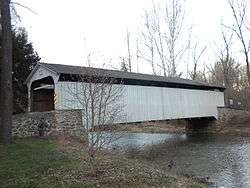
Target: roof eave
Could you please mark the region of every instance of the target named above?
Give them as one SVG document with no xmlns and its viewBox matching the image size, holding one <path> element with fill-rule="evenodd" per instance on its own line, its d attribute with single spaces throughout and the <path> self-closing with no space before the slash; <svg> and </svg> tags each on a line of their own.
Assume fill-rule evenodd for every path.
<svg viewBox="0 0 250 188">
<path fill-rule="evenodd" d="M 40 67 L 42 67 L 53 73 L 58 74 L 60 74 L 54 70 L 53 70 L 50 68 L 46 66 L 45 66 L 41 63 L 37 63 L 35 67 L 31 72 L 27 78 L 24 83 L 26 86 L 28 84 L 32 77 L 36 72 L 39 68 Z"/>
</svg>

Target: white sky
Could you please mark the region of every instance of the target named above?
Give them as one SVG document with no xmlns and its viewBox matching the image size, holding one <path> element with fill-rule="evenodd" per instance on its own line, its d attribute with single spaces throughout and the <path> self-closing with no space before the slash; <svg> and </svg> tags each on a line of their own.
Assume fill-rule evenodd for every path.
<svg viewBox="0 0 250 188">
<path fill-rule="evenodd" d="M 22 20 L 22 24 L 28 31 L 30 41 L 32 41 L 35 49 L 39 54 L 43 62 L 62 64 L 79 65 L 83 65 L 87 53 L 92 52 L 103 55 L 107 58 L 112 58 L 112 63 L 114 67 L 119 67 L 118 57 L 126 54 L 126 29 L 128 28 L 134 40 L 141 31 L 141 27 L 143 23 L 143 9 L 149 9 L 152 2 L 151 0 L 73 0 L 69 1 L 63 0 L 34 0 L 30 1 L 24 0 L 15 0 L 39 13 L 36 15 L 21 7 L 17 7 L 18 12 Z M 221 29 L 220 24 L 222 19 L 230 22 L 231 16 L 227 5 L 226 0 L 187 0 L 186 13 L 187 21 L 193 25 L 193 34 L 201 46 L 208 45 L 208 49 L 204 55 L 202 61 L 211 64 L 216 58 L 214 43 L 221 40 Z M 139 64 L 140 68 L 140 72 L 150 72 L 148 68 L 144 68 L 144 64 Z M 179 69 L 184 70 L 184 66 L 180 65 Z"/>
</svg>

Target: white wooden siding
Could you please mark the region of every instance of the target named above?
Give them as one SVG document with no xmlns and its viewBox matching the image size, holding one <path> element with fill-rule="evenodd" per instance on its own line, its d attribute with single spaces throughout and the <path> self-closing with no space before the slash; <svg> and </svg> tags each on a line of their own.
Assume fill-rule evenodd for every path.
<svg viewBox="0 0 250 188">
<path fill-rule="evenodd" d="M 122 100 L 124 104 L 124 113 L 126 118 L 127 119 L 123 121 L 130 122 L 147 121 L 154 120 L 177 119 L 185 118 L 204 117 L 213 117 L 217 118 L 218 115 L 217 108 L 218 107 L 224 106 L 224 96 L 223 92 L 218 91 L 196 90 L 190 89 L 170 88 L 160 87 L 140 86 L 124 85 L 124 92 Z M 58 82 L 55 86 L 55 91 L 58 97 L 58 101 L 55 107 L 57 109 L 80 109 L 81 107 L 78 101 L 73 101 L 70 93 L 75 87 L 79 87 L 79 83 L 73 82 Z"/>
</svg>

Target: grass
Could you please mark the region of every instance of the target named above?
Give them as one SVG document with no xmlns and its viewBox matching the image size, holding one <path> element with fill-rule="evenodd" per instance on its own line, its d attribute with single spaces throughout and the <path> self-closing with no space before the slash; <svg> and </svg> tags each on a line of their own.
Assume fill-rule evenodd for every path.
<svg viewBox="0 0 250 188">
<path fill-rule="evenodd" d="M 59 185 L 61 180 L 52 178 L 48 175 L 50 170 L 58 171 L 64 169 L 70 168 L 74 166 L 74 162 L 66 156 L 59 153 L 59 151 L 55 150 L 56 146 L 54 142 L 50 140 L 40 139 L 19 139 L 14 141 L 14 143 L 9 146 L 0 146 L 0 181 L 3 185 L 1 186 L 14 187 L 49 187 L 46 185 L 49 181 L 51 186 Z"/>
<path fill-rule="evenodd" d="M 9 187 L 13 188 L 32 187 L 44 188 L 49 187 L 153 187 L 202 187 L 204 186 L 189 179 L 170 176 L 164 171 L 157 169 L 151 165 L 135 159 L 128 159 L 121 154 L 115 153 L 98 154 L 96 161 L 96 168 L 95 173 L 91 170 L 88 158 L 85 151 L 84 147 L 75 141 L 65 139 L 59 140 L 32 138 L 26 138 L 24 139 L 17 139 L 10 145 L 6 146 L 0 145 L 0 187 Z"/>
</svg>

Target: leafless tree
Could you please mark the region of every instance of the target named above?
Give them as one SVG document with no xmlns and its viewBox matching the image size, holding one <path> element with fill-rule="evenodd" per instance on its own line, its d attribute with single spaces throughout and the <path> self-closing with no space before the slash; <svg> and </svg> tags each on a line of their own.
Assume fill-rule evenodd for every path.
<svg viewBox="0 0 250 188">
<path fill-rule="evenodd" d="M 250 83 L 250 68 L 249 61 L 250 41 L 250 36 L 249 38 L 250 26 L 248 20 L 248 13 L 247 15 L 249 1 L 247 0 L 228 0 L 228 3 L 231 9 L 234 20 L 234 24 L 231 26 L 226 26 L 229 28 L 235 33 L 240 42 L 242 47 L 242 51 L 244 55 L 247 69 L 246 69 L 249 85 Z"/>
<path fill-rule="evenodd" d="M 138 49 L 139 54 L 138 52 L 140 58 L 144 59 L 145 61 L 150 63 L 152 70 L 153 74 L 156 75 L 156 68 L 155 55 L 154 38 L 155 32 L 156 31 L 152 30 L 150 23 L 149 16 L 147 11 L 145 11 L 145 31 L 142 32 L 143 41 L 144 47 L 145 45 L 145 50 L 142 50 Z"/>
<path fill-rule="evenodd" d="M 161 69 L 164 76 L 178 76 L 177 70 L 178 62 L 180 62 L 187 49 L 187 43 L 184 42 L 184 40 L 180 41 L 182 39 L 185 12 L 184 8 L 185 0 L 170 0 L 166 1 L 166 5 L 163 10 L 153 2 L 153 7 L 151 11 L 145 11 L 145 30 L 143 33 L 144 44 L 151 54 L 145 56 L 145 52 L 141 55 L 149 62 L 151 62 L 153 71 L 154 73 L 156 67 Z M 156 63 L 157 60 L 161 63 Z"/>
<path fill-rule="evenodd" d="M 121 70 L 127 72 L 132 72 L 132 59 L 131 44 L 130 32 L 129 32 L 127 28 L 126 33 L 126 41 L 127 55 L 125 56 L 120 57 L 121 63 Z"/>
<path fill-rule="evenodd" d="M 225 104 L 227 107 L 231 104 L 229 102 L 232 91 L 233 90 L 232 85 L 230 82 L 232 82 L 232 78 L 231 77 L 232 75 L 233 61 L 231 57 L 231 47 L 232 43 L 233 33 L 228 37 L 226 36 L 225 32 L 222 32 L 222 36 L 223 42 L 224 45 L 220 51 L 219 56 L 220 61 L 222 70 L 223 79 L 223 83 L 226 89 L 224 93 L 225 93 Z"/>
<path fill-rule="evenodd" d="M 128 57 L 127 58 L 128 64 L 128 68 L 129 72 L 132 72 L 132 57 L 131 53 L 130 38 L 130 33 L 127 29 L 126 35 L 127 49 Z"/>
<path fill-rule="evenodd" d="M 11 25 L 10 2 L 10 0 L 0 0 L 1 12 L 1 65 L 1 116 L 1 120 L 0 129 L 1 139 L 0 141 L 5 144 L 9 144 L 11 141 L 12 116 L 13 109 L 12 98 L 13 100 L 12 81 L 12 44 Z"/>
<path fill-rule="evenodd" d="M 101 150 L 105 146 L 107 146 L 122 136 L 122 132 L 115 132 L 113 126 L 115 123 L 124 122 L 125 118 L 123 111 L 124 106 L 122 98 L 124 90 L 124 88 L 121 81 L 111 77 L 106 71 L 89 67 L 87 75 L 83 70 L 82 75 L 77 76 L 77 82 L 71 83 L 68 88 L 69 98 L 68 103 L 70 103 L 70 108 L 74 106 L 75 107 L 82 110 L 83 123 L 83 127 L 84 131 L 88 136 L 88 150 L 89 158 L 92 165 L 93 163 L 97 152 Z"/>
<path fill-rule="evenodd" d="M 197 42 L 194 46 L 194 48 L 192 50 L 192 58 L 193 66 L 193 70 L 189 73 L 192 80 L 197 80 L 199 72 L 198 74 L 198 64 L 200 60 L 200 59 L 206 50 L 207 48 L 206 46 L 202 48 L 200 52 L 199 53 L 197 49 L 198 45 Z"/>
<path fill-rule="evenodd" d="M 136 43 L 136 65 L 137 69 L 136 72 L 139 73 L 139 61 L 140 55 L 139 54 L 140 52 L 139 47 L 139 43 L 137 38 Z"/>
</svg>

